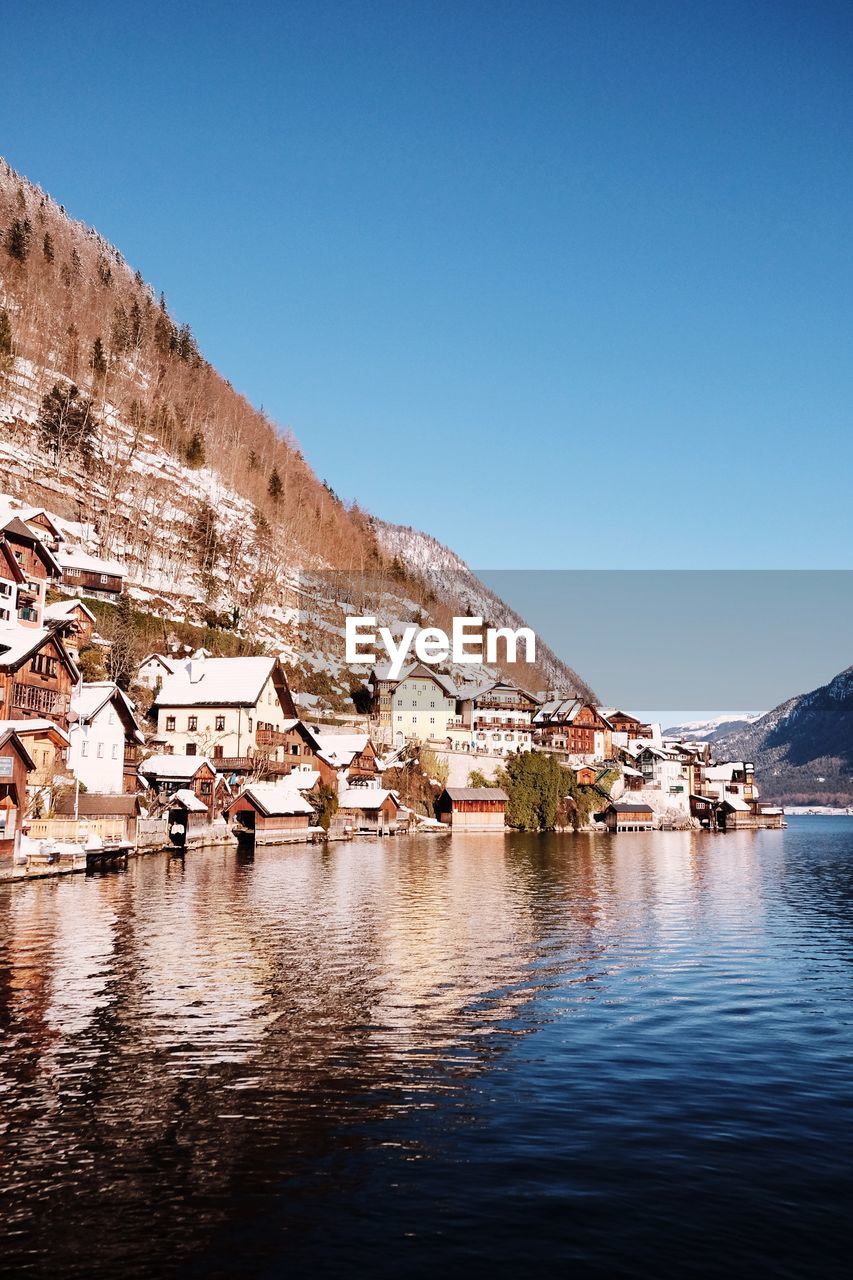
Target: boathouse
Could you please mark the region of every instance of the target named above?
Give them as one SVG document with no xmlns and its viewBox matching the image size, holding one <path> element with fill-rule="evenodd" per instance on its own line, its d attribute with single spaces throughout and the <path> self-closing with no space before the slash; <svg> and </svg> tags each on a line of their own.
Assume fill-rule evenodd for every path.
<svg viewBox="0 0 853 1280">
<path fill-rule="evenodd" d="M 225 810 L 227 823 L 234 835 L 254 838 L 256 844 L 286 843 L 308 839 L 315 828 L 315 811 L 296 786 L 289 782 L 276 783 L 254 783 L 244 788 Z"/>
<path fill-rule="evenodd" d="M 604 812 L 603 819 L 610 833 L 651 830 L 654 817 L 651 807 L 643 803 L 630 803 L 618 801 L 610 803 Z"/>
<path fill-rule="evenodd" d="M 356 785 L 341 788 L 338 798 L 339 807 L 332 819 L 332 827 L 336 833 L 349 831 L 382 835 L 396 832 L 400 802 L 396 793 L 375 785 Z"/>
<path fill-rule="evenodd" d="M 508 797 L 503 789 L 495 787 L 446 787 L 436 801 L 436 815 L 441 821 L 455 830 L 466 831 L 503 831 L 505 826 L 505 816 Z"/>
</svg>

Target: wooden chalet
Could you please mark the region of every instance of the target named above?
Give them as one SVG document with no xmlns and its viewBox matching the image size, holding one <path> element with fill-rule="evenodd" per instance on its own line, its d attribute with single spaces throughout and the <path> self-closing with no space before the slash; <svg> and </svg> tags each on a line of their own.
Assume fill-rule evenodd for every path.
<svg viewBox="0 0 853 1280">
<path fill-rule="evenodd" d="M 503 789 L 495 787 L 445 787 L 436 801 L 436 817 L 442 822 L 456 830 L 467 831 L 504 831 L 506 807 L 509 798 Z"/>
<path fill-rule="evenodd" d="M 16 627 L 9 630 L 0 630 L 0 717 L 11 719 L 42 718 L 52 720 L 67 733 L 72 692 L 79 678 L 79 673 L 60 636 L 42 628 L 34 629 Z"/>
<path fill-rule="evenodd" d="M 238 839 L 258 845 L 294 842 L 310 838 L 317 830 L 314 809 L 297 788 L 288 782 L 273 783 L 254 783 L 247 786 L 229 802 L 225 814 L 229 826 Z"/>
<path fill-rule="evenodd" d="M 536 741 L 541 746 L 579 756 L 606 757 L 609 753 L 610 725 L 595 706 L 575 698 L 562 699 L 551 699 L 545 702 L 533 718 L 533 727 Z"/>
<path fill-rule="evenodd" d="M 604 811 L 603 820 L 608 830 L 612 833 L 651 830 L 654 820 L 654 813 L 650 806 L 641 802 L 632 803 L 621 801 L 612 801 Z"/>
</svg>

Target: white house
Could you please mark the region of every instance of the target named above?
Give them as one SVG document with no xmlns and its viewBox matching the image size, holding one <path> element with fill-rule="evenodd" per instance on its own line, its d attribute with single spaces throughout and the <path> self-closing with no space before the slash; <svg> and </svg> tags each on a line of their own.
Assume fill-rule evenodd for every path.
<svg viewBox="0 0 853 1280">
<path fill-rule="evenodd" d="M 281 662 L 275 657 L 202 658 L 180 661 L 172 673 L 165 676 L 154 702 L 158 720 L 158 738 L 172 753 L 207 755 L 217 769 L 245 767 L 259 753 L 272 762 L 284 762 L 288 751 L 287 730 L 297 716 Z"/>
<path fill-rule="evenodd" d="M 418 663 L 407 671 L 393 690 L 390 699 L 391 726 L 394 742 L 401 742 L 409 738 L 424 741 L 442 741 L 447 738 L 450 730 L 461 727 L 461 720 L 457 713 L 457 691 L 452 679 Z"/>
<path fill-rule="evenodd" d="M 162 684 L 165 677 L 172 674 L 178 669 L 179 661 L 175 659 L 159 653 L 151 653 L 144 658 L 137 669 L 135 678 L 136 682 L 156 692 Z"/>
<path fill-rule="evenodd" d="M 134 790 L 138 748 L 143 741 L 132 705 L 124 693 L 111 680 L 82 685 L 72 698 L 69 729 L 68 768 L 90 792 L 102 794 L 117 794 L 125 791 L 125 776 L 128 780 L 127 790 Z"/>
</svg>

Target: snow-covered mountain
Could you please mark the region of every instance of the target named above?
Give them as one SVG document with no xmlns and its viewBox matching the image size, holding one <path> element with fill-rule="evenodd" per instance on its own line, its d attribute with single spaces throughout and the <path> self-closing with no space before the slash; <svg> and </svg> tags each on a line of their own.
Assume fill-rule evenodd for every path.
<svg viewBox="0 0 853 1280">
<path fill-rule="evenodd" d="M 667 728 L 664 732 L 666 736 L 688 741 L 713 742 L 720 738 L 728 736 L 759 720 L 764 713 L 724 713 L 714 718 L 687 722 Z"/>
<path fill-rule="evenodd" d="M 715 740 L 715 752 L 728 759 L 749 759 L 755 762 L 757 776 L 765 799 L 787 800 L 792 803 L 849 803 L 853 797 L 853 669 L 851 665 L 825 685 L 808 693 L 790 698 L 752 723 Z"/>
</svg>

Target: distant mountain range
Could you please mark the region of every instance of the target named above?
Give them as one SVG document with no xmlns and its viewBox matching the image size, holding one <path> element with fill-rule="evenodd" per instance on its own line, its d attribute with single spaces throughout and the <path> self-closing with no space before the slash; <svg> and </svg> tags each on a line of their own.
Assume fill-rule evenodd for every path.
<svg viewBox="0 0 853 1280">
<path fill-rule="evenodd" d="M 804 804 L 849 804 L 853 799 L 853 669 L 852 665 L 825 685 L 808 693 L 792 697 L 758 719 L 713 737 L 715 755 L 723 759 L 748 759 L 754 761 L 762 799 Z"/>
<path fill-rule="evenodd" d="M 730 736 L 762 718 L 763 713 L 725 713 L 715 718 L 688 722 L 673 726 L 664 730 L 665 736 L 689 741 L 714 742 L 721 738 Z"/>
</svg>

